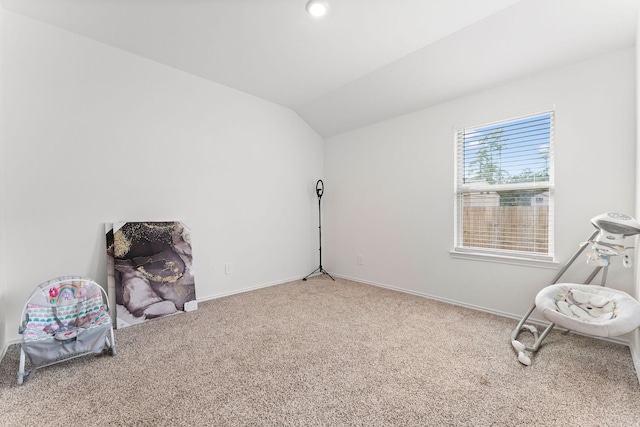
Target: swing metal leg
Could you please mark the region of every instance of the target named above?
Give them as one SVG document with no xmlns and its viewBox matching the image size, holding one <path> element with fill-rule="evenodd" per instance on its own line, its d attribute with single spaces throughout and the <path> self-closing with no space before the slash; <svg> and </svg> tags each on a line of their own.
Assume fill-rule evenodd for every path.
<svg viewBox="0 0 640 427">
<path fill-rule="evenodd" d="M 525 365 L 529 366 L 531 362 L 530 358 L 523 351 L 537 352 L 542 342 L 555 326 L 555 323 L 550 323 L 540 335 L 537 329 L 535 326 L 526 324 L 526 322 L 537 306 L 534 304 L 520 321 L 516 327 L 512 332 L 511 337 L 511 342 L 512 346 L 518 355 L 518 360 Z M 602 271 L 602 278 L 601 285 L 604 286 L 605 284 L 608 268 L 608 266 L 603 267 L 596 267 L 594 270 L 586 280 L 585 283 L 590 284 L 599 272 Z M 534 337 L 534 344 L 531 346 L 527 346 L 518 340 L 519 334 L 524 331 L 529 331 Z M 568 330 L 563 333 L 568 334 Z"/>
<path fill-rule="evenodd" d="M 540 335 L 537 329 L 535 326 L 526 324 L 526 322 L 537 306 L 534 304 L 524 317 L 520 321 L 517 326 L 512 332 L 511 337 L 511 342 L 512 346 L 518 355 L 518 360 L 523 364 L 527 366 L 531 365 L 531 359 L 524 353 L 525 351 L 536 352 L 539 348 L 542 342 L 556 325 L 554 323 L 550 323 Z M 534 342 L 532 346 L 528 346 L 517 340 L 520 334 L 520 332 L 529 331 L 534 336 Z"/>
<path fill-rule="evenodd" d="M 539 348 L 542 342 L 556 325 L 551 322 L 540 335 L 537 329 L 534 325 L 527 325 L 526 322 L 537 306 L 534 304 L 520 321 L 516 327 L 512 332 L 511 337 L 511 344 L 518 355 L 518 360 L 524 365 L 528 366 L 532 363 L 530 357 L 525 354 L 525 351 L 536 352 Z M 582 243 L 579 248 L 558 272 L 549 285 L 556 284 L 563 275 L 573 263 L 588 246 L 591 240 L 597 236 L 598 232 L 596 229 L 586 242 Z M 525 331 L 530 332 L 534 338 L 534 342 L 532 346 L 527 346 L 518 340 L 520 333 Z M 603 267 L 596 267 L 586 280 L 585 283 L 590 284 Z M 608 265 L 603 269 L 602 282 L 602 286 L 605 284 Z"/>
</svg>

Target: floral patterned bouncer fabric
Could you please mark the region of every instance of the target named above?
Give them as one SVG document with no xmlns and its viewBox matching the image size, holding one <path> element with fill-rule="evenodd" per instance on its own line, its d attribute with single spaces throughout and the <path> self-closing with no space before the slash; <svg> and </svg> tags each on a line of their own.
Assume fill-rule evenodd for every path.
<svg viewBox="0 0 640 427">
<path fill-rule="evenodd" d="M 103 288 L 90 278 L 75 276 L 69 276 L 54 279 L 39 285 L 32 293 L 23 311 L 22 322 L 19 331 L 22 337 L 20 364 L 18 375 L 18 384 L 22 384 L 25 378 L 40 368 L 89 354 L 101 353 L 106 348 L 115 356 L 115 344 L 111 317 L 106 293 Z M 24 370 L 28 359 L 30 371 Z"/>
</svg>

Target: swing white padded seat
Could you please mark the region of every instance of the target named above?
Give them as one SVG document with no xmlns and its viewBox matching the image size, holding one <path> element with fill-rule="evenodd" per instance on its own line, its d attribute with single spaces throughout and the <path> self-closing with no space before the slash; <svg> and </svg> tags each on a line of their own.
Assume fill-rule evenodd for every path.
<svg viewBox="0 0 640 427">
<path fill-rule="evenodd" d="M 625 292 L 597 285 L 561 283 L 545 287 L 536 296 L 535 305 L 545 318 L 563 328 L 589 335 L 601 337 L 612 337 L 622 335 L 632 331 L 640 326 L 640 303 Z M 575 290 L 580 295 L 583 302 L 567 309 L 567 305 L 562 303 L 568 299 L 569 293 Z M 606 310 L 602 310 L 605 305 L 610 307 Z M 595 316 L 590 316 L 591 312 L 595 312 Z M 610 309 L 612 302 L 614 309 Z"/>
</svg>

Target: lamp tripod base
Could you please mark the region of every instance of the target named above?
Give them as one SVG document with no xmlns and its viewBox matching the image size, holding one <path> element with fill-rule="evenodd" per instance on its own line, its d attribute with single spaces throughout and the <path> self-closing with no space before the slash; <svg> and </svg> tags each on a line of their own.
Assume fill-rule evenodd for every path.
<svg viewBox="0 0 640 427">
<path fill-rule="evenodd" d="M 316 273 L 320 273 L 320 275 L 325 274 L 330 277 L 334 282 L 335 280 L 328 272 L 324 270 L 322 266 L 320 265 L 318 268 L 302 279 L 303 281 L 307 281 L 307 277 L 308 278 Z"/>
</svg>

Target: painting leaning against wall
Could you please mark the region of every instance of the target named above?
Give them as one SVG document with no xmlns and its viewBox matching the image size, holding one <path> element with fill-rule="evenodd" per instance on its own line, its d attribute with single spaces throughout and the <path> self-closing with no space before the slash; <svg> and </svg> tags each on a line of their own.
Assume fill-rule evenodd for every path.
<svg viewBox="0 0 640 427">
<path fill-rule="evenodd" d="M 192 251 L 189 227 L 178 221 L 172 222 L 130 222 L 106 224 L 107 264 L 107 272 L 111 305 L 116 307 L 116 323 L 118 328 L 145 322 L 152 319 L 186 311 L 185 305 L 192 306 L 196 299 L 194 275 L 192 269 Z"/>
</svg>

